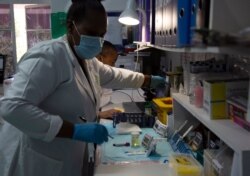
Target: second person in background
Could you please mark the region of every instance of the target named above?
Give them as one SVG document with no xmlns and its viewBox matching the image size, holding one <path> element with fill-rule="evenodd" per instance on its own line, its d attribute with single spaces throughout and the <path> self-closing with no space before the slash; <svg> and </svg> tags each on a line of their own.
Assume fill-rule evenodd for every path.
<svg viewBox="0 0 250 176">
<path fill-rule="evenodd" d="M 110 42 L 105 40 L 103 44 L 102 51 L 96 56 L 98 60 L 107 65 L 114 67 L 118 57 L 118 53 L 116 47 Z M 112 89 L 102 88 L 101 90 L 100 109 L 100 111 L 102 107 L 110 103 L 111 99 L 112 91 L 113 93 Z M 112 118 L 114 114 L 122 112 L 120 110 L 114 109 L 109 109 L 111 110 L 101 111 L 98 113 L 99 118 Z"/>
</svg>

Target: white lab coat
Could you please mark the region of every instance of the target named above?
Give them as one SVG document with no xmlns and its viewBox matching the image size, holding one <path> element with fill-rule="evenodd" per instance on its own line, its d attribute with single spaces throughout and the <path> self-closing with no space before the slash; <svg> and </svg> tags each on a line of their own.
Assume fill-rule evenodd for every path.
<svg viewBox="0 0 250 176">
<path fill-rule="evenodd" d="M 100 106 L 101 107 L 102 107 L 110 103 L 111 102 L 111 98 L 113 91 L 114 90 L 110 89 L 102 88 L 101 91 Z"/>
<path fill-rule="evenodd" d="M 126 87 L 138 88 L 143 84 L 144 78 L 143 74 L 139 73 L 135 73 L 127 70 L 109 67 L 103 64 L 96 59 L 86 61 L 86 65 L 87 75 L 83 72 L 77 60 L 69 46 L 65 36 L 61 38 L 41 43 L 28 51 L 23 57 L 18 67 L 18 71 L 10 88 L 0 102 L 0 114 L 5 120 L 4 126 L 0 124 L 0 176 L 81 176 L 82 168 L 85 169 L 86 165 L 83 160 L 83 156 L 86 156 L 85 147 L 85 143 L 71 139 L 56 137 L 62 125 L 63 119 L 74 123 L 83 123 L 77 116 L 81 115 L 91 122 L 96 121 L 97 114 L 99 109 L 100 95 L 100 86 L 108 88 L 122 88 Z M 90 78 L 90 85 L 87 79 L 87 76 Z"/>
</svg>

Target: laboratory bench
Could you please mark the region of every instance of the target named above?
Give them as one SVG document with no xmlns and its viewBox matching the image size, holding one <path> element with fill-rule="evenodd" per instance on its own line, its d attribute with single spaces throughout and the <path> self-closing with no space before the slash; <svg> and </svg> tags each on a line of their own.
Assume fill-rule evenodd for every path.
<svg viewBox="0 0 250 176">
<path fill-rule="evenodd" d="M 102 107 L 101 110 L 102 111 L 103 111 L 111 109 L 119 109 L 123 111 L 125 110 L 124 104 L 131 102 L 136 102 L 138 105 L 138 107 L 133 106 L 128 108 L 130 111 L 131 109 L 137 111 L 137 112 L 142 110 L 143 111 L 144 111 L 142 106 L 145 101 L 144 96 L 144 92 L 141 88 L 137 89 L 133 89 L 129 88 L 127 89 L 121 89 L 113 90 L 109 103 Z M 139 106 L 140 110 L 138 108 Z M 139 105 L 140 104 L 142 105 Z"/>
<path fill-rule="evenodd" d="M 95 171 L 95 176 L 141 176 L 153 176 L 151 175 L 158 176 L 168 175 L 169 171 L 168 162 L 168 155 L 173 152 L 171 147 L 167 141 L 163 140 L 157 144 L 156 153 L 149 157 L 142 153 L 146 150 L 141 146 L 137 147 L 125 146 L 117 147 L 112 144 L 120 144 L 131 143 L 131 134 L 116 134 L 119 127 L 113 128 L 113 121 L 111 120 L 102 119 L 100 122 L 107 127 L 109 133 L 114 139 L 109 138 L 109 142 L 105 143 L 98 147 L 97 152 L 99 157 L 97 162 L 98 164 Z M 103 107 L 102 110 L 107 110 L 112 108 L 116 108 L 123 109 L 124 102 L 130 102 L 132 101 L 142 103 L 145 101 L 143 94 L 144 93 L 142 89 L 124 89 L 120 90 L 114 90 L 112 94 L 110 103 Z M 157 138 L 161 137 L 151 128 L 141 128 L 141 133 L 139 139 L 140 143 L 143 137 L 146 133 L 151 135 Z M 138 155 L 136 154 L 138 151 Z"/>
<path fill-rule="evenodd" d="M 121 125 L 127 122 L 120 122 L 115 125 L 113 120 L 101 119 L 100 122 L 102 124 L 107 128 L 108 132 L 112 138 L 109 138 L 109 141 L 97 147 L 96 154 L 96 161 L 95 176 L 153 176 L 165 176 L 167 175 L 172 176 L 176 175 L 177 170 L 181 172 L 186 176 L 188 172 L 195 173 L 195 176 L 202 175 L 203 169 L 199 162 L 190 155 L 186 154 L 182 155 L 180 152 L 179 148 L 174 148 L 180 146 L 181 142 L 177 146 L 171 138 L 163 137 L 156 132 L 152 127 L 140 127 L 139 146 L 133 148 L 132 131 L 136 131 L 139 130 L 131 126 Z M 128 98 L 126 102 L 135 105 L 140 105 L 145 103 L 144 99 L 139 95 L 143 95 L 143 92 L 137 92 L 137 90 L 129 89 L 131 90 L 124 90 L 114 91 L 111 98 L 111 103 L 102 108 L 102 110 L 107 110 L 113 108 L 124 108 L 124 103 L 121 97 L 120 91 L 124 91 L 128 94 L 132 95 L 132 92 L 138 95 L 136 102 L 132 102 Z M 152 137 L 157 141 L 154 150 L 149 154 L 150 149 L 144 146 L 142 142 L 146 134 Z M 178 164 L 182 164 L 181 162 L 173 165 L 173 161 L 178 160 L 177 158 L 182 158 L 187 155 L 196 161 L 195 163 L 187 164 L 180 169 L 175 170 L 172 168 L 179 168 Z M 129 131 L 124 132 L 124 127 Z M 133 111 L 136 108 L 132 108 Z M 128 142 L 130 146 L 127 146 Z M 181 156 L 180 157 L 179 157 L 178 152 Z M 123 96 L 128 97 L 124 94 Z M 140 110 L 144 111 L 139 107 Z"/>
<path fill-rule="evenodd" d="M 96 168 L 95 175 L 96 176 L 165 176 L 169 175 L 170 176 L 169 172 L 169 168 L 166 164 L 152 163 L 134 163 L 132 164 L 122 164 L 114 166 L 115 165 L 100 165 Z"/>
<path fill-rule="evenodd" d="M 106 126 L 110 135 L 114 138 L 113 139 L 109 138 L 109 141 L 99 146 L 97 152 L 99 156 L 98 163 L 97 168 L 96 166 L 95 176 L 128 176 L 132 175 L 159 176 L 169 175 L 170 171 L 168 164 L 168 157 L 173 151 L 169 143 L 159 135 L 151 128 L 141 128 L 141 132 L 139 138 L 139 143 L 140 145 L 136 147 L 132 147 L 131 134 L 117 134 L 117 129 L 118 127 L 114 128 L 112 120 L 101 120 L 101 123 Z M 157 143 L 155 152 L 147 156 L 146 148 L 142 146 L 141 143 L 145 134 L 149 134 L 155 138 L 153 139 L 160 139 Z M 124 145 L 129 142 L 129 146 Z"/>
<path fill-rule="evenodd" d="M 156 132 L 153 128 L 140 128 L 141 130 L 138 141 L 133 140 L 133 132 L 123 134 L 119 134 L 119 126 L 121 123 L 117 124 L 115 129 L 113 125 L 113 120 L 102 119 L 100 122 L 102 124 L 107 128 L 108 132 L 112 138 L 109 138 L 109 141 L 97 147 L 96 154 L 96 161 L 95 176 L 135 176 L 133 175 L 142 176 L 191 176 L 199 176 L 203 175 L 203 168 L 201 165 L 192 155 L 180 152 L 175 150 L 174 145 L 170 138 L 163 137 Z M 145 145 L 145 136 L 147 135 L 152 136 L 154 140 L 150 140 L 149 145 Z M 152 151 L 151 144 L 155 144 L 153 141 L 157 141 L 155 147 L 154 146 Z"/>
</svg>

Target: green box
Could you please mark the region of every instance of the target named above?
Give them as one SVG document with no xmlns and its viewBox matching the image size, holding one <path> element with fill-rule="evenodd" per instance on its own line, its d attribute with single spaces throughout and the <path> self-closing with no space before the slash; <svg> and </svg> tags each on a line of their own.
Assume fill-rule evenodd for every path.
<svg viewBox="0 0 250 176">
<path fill-rule="evenodd" d="M 51 13 L 51 24 L 52 38 L 57 38 L 63 36 L 65 33 L 66 35 L 67 30 L 66 23 L 66 18 L 67 14 L 64 12 L 58 12 L 56 13 Z"/>
</svg>

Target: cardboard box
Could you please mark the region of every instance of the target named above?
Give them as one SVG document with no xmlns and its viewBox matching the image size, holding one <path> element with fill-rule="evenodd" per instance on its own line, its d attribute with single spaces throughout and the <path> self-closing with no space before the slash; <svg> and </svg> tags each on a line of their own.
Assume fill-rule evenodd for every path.
<svg viewBox="0 0 250 176">
<path fill-rule="evenodd" d="M 211 120 L 212 119 L 224 119 L 228 118 L 226 102 L 227 98 L 237 95 L 243 95 L 247 94 L 248 90 L 248 79 L 239 79 L 237 80 L 214 80 L 204 81 L 204 92 L 203 107 L 205 111 L 206 112 L 207 112 Z"/>
<path fill-rule="evenodd" d="M 230 119 L 234 119 L 232 118 L 235 117 L 235 116 L 241 118 L 242 120 L 246 120 L 247 118 L 247 96 L 234 96 L 227 99 L 227 103 L 228 115 Z"/>
<path fill-rule="evenodd" d="M 247 121 L 247 99 L 246 97 L 238 96 L 233 96 L 235 97 L 231 97 L 227 100 L 228 108 L 228 114 L 229 118 L 233 120 L 233 122 L 234 122 L 239 125 L 243 128 L 249 131 L 250 131 L 250 122 Z"/>
</svg>

